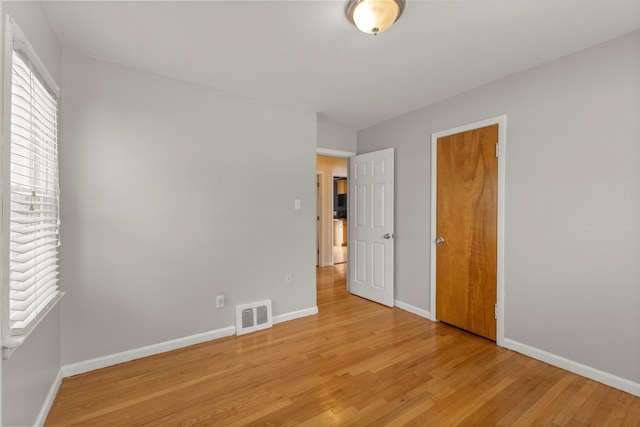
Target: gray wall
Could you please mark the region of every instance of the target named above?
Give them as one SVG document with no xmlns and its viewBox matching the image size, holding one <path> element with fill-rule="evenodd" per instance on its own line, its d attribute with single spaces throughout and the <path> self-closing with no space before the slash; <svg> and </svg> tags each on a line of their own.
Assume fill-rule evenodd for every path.
<svg viewBox="0 0 640 427">
<path fill-rule="evenodd" d="M 60 311 L 57 307 L 49 313 L 28 338 L 15 352 L 9 359 L 3 361 L 3 394 L 2 407 L 3 415 L 2 426 L 32 426 L 36 423 L 38 416 L 44 405 L 48 394 L 60 369 Z"/>
<path fill-rule="evenodd" d="M 507 114 L 505 285 L 505 334 L 507 338 L 636 382 L 640 382 L 640 285 L 640 92 L 640 31 L 625 36 L 506 78 L 365 130 L 358 132 L 358 152 L 363 153 L 390 147 L 396 147 L 396 299 L 429 310 L 430 164 L 430 137 L 432 133 L 503 114 Z"/>
<path fill-rule="evenodd" d="M 22 346 L 17 349 L 10 359 L 2 361 L 2 425 L 34 425 L 48 393 L 60 368 L 60 310 L 59 306 L 51 311 Z M 3 1 L 3 13 L 12 15 L 42 59 L 53 78 L 61 84 L 61 50 L 56 37 L 39 2 L 13 2 Z M 2 30 L 4 35 L 4 23 L 6 18 L 2 15 Z M 3 131 L 9 131 L 8 125 Z"/>
<path fill-rule="evenodd" d="M 350 152 L 356 152 L 357 146 L 357 135 L 355 130 L 326 118 L 319 113 L 317 123 L 317 146 L 320 148 Z"/>
<path fill-rule="evenodd" d="M 234 305 L 271 297 L 274 316 L 315 307 L 315 182 L 316 114 L 279 108 L 249 99 L 64 51 L 63 58 L 62 130 L 64 145 L 61 155 L 62 214 L 64 219 L 61 279 L 68 294 L 62 304 L 62 362 L 68 364 L 234 325 Z M 226 308 L 215 309 L 216 293 L 226 293 Z M 301 198 L 303 211 L 294 211 L 294 199 Z M 284 285 L 287 271 L 293 274 L 293 285 Z"/>
</svg>

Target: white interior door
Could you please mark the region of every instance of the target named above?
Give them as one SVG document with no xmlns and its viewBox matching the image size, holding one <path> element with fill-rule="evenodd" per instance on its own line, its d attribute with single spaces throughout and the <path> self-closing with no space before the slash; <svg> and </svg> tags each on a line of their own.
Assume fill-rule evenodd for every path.
<svg viewBox="0 0 640 427">
<path fill-rule="evenodd" d="M 394 171 L 394 149 L 384 150 L 350 157 L 348 241 L 349 291 L 354 294 L 391 307 L 394 305 Z"/>
</svg>

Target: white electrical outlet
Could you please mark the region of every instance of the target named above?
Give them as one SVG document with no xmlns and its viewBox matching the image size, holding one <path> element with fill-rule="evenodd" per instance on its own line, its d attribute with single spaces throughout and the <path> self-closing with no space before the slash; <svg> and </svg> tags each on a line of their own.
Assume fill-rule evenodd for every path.
<svg viewBox="0 0 640 427">
<path fill-rule="evenodd" d="M 293 283 L 292 274 L 293 273 L 286 273 L 285 276 L 285 284 L 291 284 Z"/>
<path fill-rule="evenodd" d="M 220 308 L 224 307 L 225 299 L 224 294 L 218 294 L 216 298 L 216 308 Z"/>
</svg>

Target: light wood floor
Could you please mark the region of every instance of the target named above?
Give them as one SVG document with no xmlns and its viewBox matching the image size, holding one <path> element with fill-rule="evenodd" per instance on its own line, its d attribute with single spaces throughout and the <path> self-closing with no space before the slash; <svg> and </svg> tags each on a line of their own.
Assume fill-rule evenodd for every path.
<svg viewBox="0 0 640 427">
<path fill-rule="evenodd" d="M 51 410 L 46 425 L 171 426 L 212 425 L 229 426 L 252 425 L 297 425 L 320 426 L 339 425 L 494 426 L 538 425 L 545 426 L 640 426 L 640 398 L 611 388 L 499 347 L 491 342 L 441 323 L 433 323 L 399 309 L 390 309 L 345 293 L 345 265 L 318 269 L 318 315 L 276 325 L 271 329 L 242 336 L 226 338 L 65 379 Z"/>
<path fill-rule="evenodd" d="M 338 264 L 347 262 L 347 246 L 332 246 L 333 256 L 333 260 L 334 264 Z"/>
</svg>

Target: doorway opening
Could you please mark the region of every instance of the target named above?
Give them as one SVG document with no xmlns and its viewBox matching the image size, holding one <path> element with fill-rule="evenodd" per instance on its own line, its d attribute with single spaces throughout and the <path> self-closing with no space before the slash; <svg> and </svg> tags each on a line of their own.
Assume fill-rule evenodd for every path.
<svg viewBox="0 0 640 427">
<path fill-rule="evenodd" d="M 347 290 L 353 294 L 390 307 L 394 306 L 394 213 L 394 149 L 390 148 L 364 154 L 347 153 L 318 149 L 317 153 L 330 152 L 330 156 L 339 157 L 343 160 L 344 176 L 332 171 L 332 177 L 328 184 L 338 186 L 340 180 L 333 177 L 346 177 L 347 170 L 348 200 L 347 204 L 348 228 L 347 236 L 349 251 L 345 267 L 348 273 Z M 330 204 L 323 202 L 328 199 L 323 195 L 322 231 L 320 239 L 324 241 L 323 247 L 333 251 L 333 240 L 331 223 L 336 220 L 341 221 L 336 211 L 335 219 Z M 325 156 L 317 155 L 317 173 L 322 173 L 324 162 L 336 161 Z M 333 258 L 331 254 L 331 264 L 327 263 L 322 266 L 333 265 Z M 325 178 L 323 186 L 328 182 Z"/>
<path fill-rule="evenodd" d="M 317 188 L 317 225 L 318 267 L 327 267 L 335 264 L 347 262 L 348 238 L 347 230 L 348 224 L 348 158 L 351 153 L 346 153 L 342 157 L 322 155 L 317 155 L 316 174 L 318 179 Z"/>
<path fill-rule="evenodd" d="M 347 205 L 348 191 L 348 178 L 345 176 L 333 176 L 333 244 L 332 248 L 333 264 L 347 263 L 348 239 L 348 209 Z"/>
</svg>

